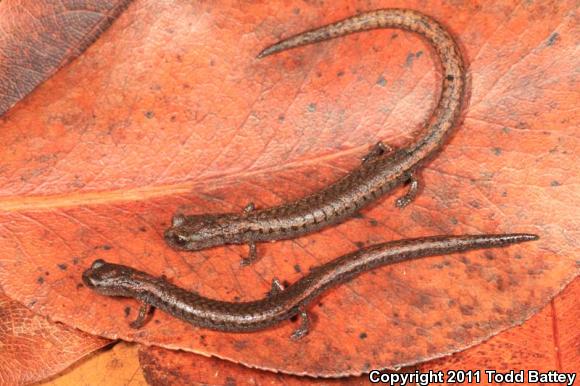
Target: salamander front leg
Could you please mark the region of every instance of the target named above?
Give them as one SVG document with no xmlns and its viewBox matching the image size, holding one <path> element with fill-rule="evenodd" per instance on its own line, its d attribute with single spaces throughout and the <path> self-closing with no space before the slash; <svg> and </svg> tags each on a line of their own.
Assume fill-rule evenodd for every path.
<svg viewBox="0 0 580 386">
<path fill-rule="evenodd" d="M 249 202 L 243 209 L 244 213 L 250 213 L 254 211 L 255 209 L 255 204 L 253 202 Z"/>
<path fill-rule="evenodd" d="M 393 149 L 389 146 L 385 144 L 381 141 L 379 141 L 374 145 L 369 153 L 363 157 L 362 158 L 362 162 L 363 164 L 371 160 L 393 151 Z"/>
<path fill-rule="evenodd" d="M 130 327 L 134 329 L 139 329 L 145 325 L 148 320 L 148 316 L 153 313 L 152 312 L 153 308 L 152 306 L 148 304 L 143 302 L 140 306 L 138 315 L 136 319 L 129 324 Z"/>
<path fill-rule="evenodd" d="M 246 266 L 250 265 L 258 259 L 256 244 L 254 241 L 249 241 L 248 244 L 249 248 L 249 252 L 247 257 L 242 259 L 240 263 L 241 266 Z M 249 202 L 244 209 L 244 213 L 250 213 L 254 211 L 255 210 L 255 206 L 253 202 Z"/>
<path fill-rule="evenodd" d="M 240 261 L 240 265 L 243 266 L 248 266 L 255 262 L 258 258 L 257 251 L 256 243 L 254 241 L 250 241 L 249 243 L 248 241 L 249 251 L 248 256 Z"/>
<path fill-rule="evenodd" d="M 275 278 L 272 280 L 272 284 L 271 289 L 268 294 L 268 297 L 271 297 L 276 295 L 280 293 L 284 290 L 284 287 L 277 278 Z"/>
<path fill-rule="evenodd" d="M 395 202 L 396 207 L 401 208 L 406 206 L 413 201 L 416 197 L 418 192 L 419 184 L 418 180 L 414 174 L 410 174 L 408 179 L 409 189 L 406 194 L 398 198 Z"/>
<path fill-rule="evenodd" d="M 305 310 L 301 306 L 299 316 L 301 320 L 300 325 L 292 334 L 291 337 L 292 340 L 296 341 L 301 339 L 309 333 L 310 322 L 309 319 L 308 315 Z"/>
</svg>

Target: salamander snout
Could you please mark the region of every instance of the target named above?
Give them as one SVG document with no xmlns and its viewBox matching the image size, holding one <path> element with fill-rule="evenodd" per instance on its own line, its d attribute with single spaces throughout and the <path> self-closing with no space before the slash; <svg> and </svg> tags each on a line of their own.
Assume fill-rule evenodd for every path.
<svg viewBox="0 0 580 386">
<path fill-rule="evenodd" d="M 207 215 L 195 215 L 185 216 L 177 213 L 172 219 L 172 226 L 165 231 L 164 238 L 167 244 L 176 249 L 181 250 L 195 251 L 206 248 L 224 244 L 224 235 L 229 214 Z"/>
<path fill-rule="evenodd" d="M 94 289 L 99 285 L 101 273 L 101 268 L 106 266 L 107 264 L 103 259 L 97 259 L 92 263 L 91 267 L 83 272 L 82 276 L 82 280 L 85 285 L 89 288 Z"/>
<path fill-rule="evenodd" d="M 188 246 L 190 239 L 189 235 L 185 230 L 178 227 L 172 227 L 167 229 L 164 233 L 164 238 L 167 243 L 172 247 L 176 249 L 180 249 L 189 250 Z"/>
<path fill-rule="evenodd" d="M 87 287 L 99 293 L 108 294 L 116 288 L 124 285 L 128 278 L 131 278 L 132 272 L 128 267 L 121 266 L 116 264 L 108 263 L 102 259 L 98 259 L 93 262 L 90 268 L 84 271 L 82 275 L 82 281 Z"/>
</svg>

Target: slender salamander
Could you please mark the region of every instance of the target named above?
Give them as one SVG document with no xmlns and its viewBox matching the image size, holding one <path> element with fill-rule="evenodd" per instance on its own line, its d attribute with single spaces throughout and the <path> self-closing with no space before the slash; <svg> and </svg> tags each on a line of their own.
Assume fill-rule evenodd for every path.
<svg viewBox="0 0 580 386">
<path fill-rule="evenodd" d="M 82 278 L 86 286 L 103 295 L 137 298 L 142 304 L 137 320 L 130 325 L 137 328 L 143 325 L 150 306 L 158 308 L 180 319 L 197 326 L 221 331 L 236 332 L 248 332 L 264 329 L 299 314 L 301 318 L 301 325 L 291 336 L 297 340 L 308 333 L 308 318 L 303 308 L 320 294 L 361 274 L 381 266 L 428 256 L 460 252 L 475 249 L 499 247 L 538 239 L 538 236 L 530 234 L 439 236 L 395 241 L 371 246 L 343 256 L 313 269 L 305 276 L 285 289 L 274 279 L 270 294 L 261 300 L 242 302 L 229 302 L 210 299 L 176 286 L 161 278 L 157 278 L 126 266 L 106 262 L 100 259 L 93 262 L 92 266 L 83 273 Z"/>
<path fill-rule="evenodd" d="M 165 231 L 164 238 L 169 245 L 176 249 L 193 251 L 226 244 L 248 244 L 250 248 L 248 257 L 242 260 L 242 264 L 248 264 L 257 258 L 256 242 L 294 238 L 340 222 L 351 216 L 367 205 L 402 184 L 409 183 L 409 191 L 396 201 L 396 206 L 402 208 L 411 202 L 417 194 L 418 182 L 415 176 L 416 170 L 442 146 L 447 136 L 458 120 L 464 99 L 465 77 L 463 62 L 459 48 L 449 33 L 435 20 L 418 12 L 404 9 L 384 9 L 361 14 L 326 26 L 296 35 L 264 49 L 258 56 L 260 58 L 295 47 L 314 43 L 362 31 L 383 28 L 398 28 L 420 34 L 431 44 L 439 56 L 442 68 L 442 79 L 441 94 L 437 105 L 420 136 L 402 149 L 393 149 L 379 141 L 363 159 L 361 165 L 333 184 L 304 198 L 278 206 L 257 210 L 251 202 L 242 213 L 225 213 L 190 215 L 177 214 L 173 216 L 172 226 Z"/>
</svg>

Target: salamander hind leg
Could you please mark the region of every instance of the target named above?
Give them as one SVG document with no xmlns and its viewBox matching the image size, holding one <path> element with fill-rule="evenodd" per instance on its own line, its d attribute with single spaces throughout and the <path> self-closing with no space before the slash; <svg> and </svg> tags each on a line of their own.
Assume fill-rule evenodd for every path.
<svg viewBox="0 0 580 386">
<path fill-rule="evenodd" d="M 305 308 L 300 308 L 300 311 L 299 316 L 301 321 L 300 322 L 300 326 L 292 333 L 291 338 L 292 340 L 297 341 L 301 339 L 309 333 L 310 325 L 310 321 L 308 315 L 304 309 Z"/>
<path fill-rule="evenodd" d="M 143 327 L 147 322 L 148 321 L 148 317 L 152 314 L 153 307 L 150 305 L 146 303 L 141 303 L 139 310 L 139 312 L 137 318 L 129 324 L 130 327 L 134 329 L 139 329 Z"/>
<path fill-rule="evenodd" d="M 299 310 L 299 316 L 301 320 L 300 325 L 291 335 L 291 339 L 295 341 L 299 340 L 308 334 L 310 324 L 308 315 L 302 306 Z M 269 291 L 268 296 L 270 298 L 279 294 L 284 290 L 284 287 L 277 278 L 273 278 L 272 283 L 271 290 Z"/>
<path fill-rule="evenodd" d="M 308 334 L 310 324 L 308 315 L 303 307 L 299 307 L 300 326 L 291 334 L 291 339 L 295 341 L 299 340 Z M 281 293 L 284 289 L 284 287 L 278 279 L 274 278 L 272 281 L 271 291 L 268 293 L 268 297 L 272 297 L 277 295 Z"/>
<path fill-rule="evenodd" d="M 394 149 L 388 145 L 387 145 L 381 141 L 379 141 L 372 147 L 370 152 L 362 158 L 362 162 L 363 164 L 371 160 L 381 156 L 385 154 L 391 153 Z"/>
<path fill-rule="evenodd" d="M 402 196 L 398 198 L 395 202 L 396 207 L 403 208 L 413 201 L 416 197 L 418 192 L 419 186 L 419 182 L 415 175 L 411 174 L 409 177 L 408 182 L 409 188 L 407 192 Z"/>
</svg>

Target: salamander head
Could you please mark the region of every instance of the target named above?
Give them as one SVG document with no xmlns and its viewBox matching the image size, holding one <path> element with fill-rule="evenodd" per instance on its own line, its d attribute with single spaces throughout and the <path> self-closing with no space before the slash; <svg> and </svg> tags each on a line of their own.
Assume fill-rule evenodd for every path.
<svg viewBox="0 0 580 386">
<path fill-rule="evenodd" d="M 165 231 L 164 237 L 168 245 L 176 249 L 194 251 L 225 244 L 227 242 L 226 238 L 227 220 L 233 215 L 229 214 L 195 215 L 186 216 L 179 214 L 173 217 L 172 222 L 172 226 Z"/>
<path fill-rule="evenodd" d="M 135 279 L 140 273 L 134 270 L 129 267 L 105 262 L 104 260 L 99 259 L 94 261 L 90 268 L 84 271 L 82 275 L 82 280 L 87 287 L 102 295 L 115 296 L 130 296 L 133 291 L 129 292 L 129 289 L 135 289 Z"/>
</svg>

